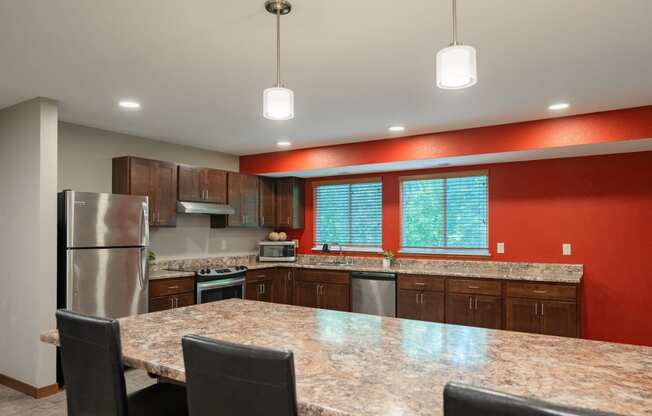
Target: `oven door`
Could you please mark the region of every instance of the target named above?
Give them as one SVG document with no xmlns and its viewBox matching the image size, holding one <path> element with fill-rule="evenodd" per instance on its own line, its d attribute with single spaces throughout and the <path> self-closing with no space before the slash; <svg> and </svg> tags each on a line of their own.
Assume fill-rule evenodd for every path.
<svg viewBox="0 0 652 416">
<path fill-rule="evenodd" d="M 242 276 L 235 278 L 201 282 L 197 282 L 197 289 L 196 293 L 197 303 L 200 304 L 234 298 L 244 298 L 245 284 L 245 280 Z"/>
</svg>

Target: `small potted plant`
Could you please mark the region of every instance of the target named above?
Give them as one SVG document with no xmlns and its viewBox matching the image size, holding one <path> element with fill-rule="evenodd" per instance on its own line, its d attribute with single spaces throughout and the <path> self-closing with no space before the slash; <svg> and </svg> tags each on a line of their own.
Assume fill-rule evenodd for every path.
<svg viewBox="0 0 652 416">
<path fill-rule="evenodd" d="M 394 255 L 392 251 L 390 250 L 385 250 L 383 253 L 383 269 L 388 270 L 386 269 L 390 269 L 392 261 L 394 260 Z"/>
</svg>

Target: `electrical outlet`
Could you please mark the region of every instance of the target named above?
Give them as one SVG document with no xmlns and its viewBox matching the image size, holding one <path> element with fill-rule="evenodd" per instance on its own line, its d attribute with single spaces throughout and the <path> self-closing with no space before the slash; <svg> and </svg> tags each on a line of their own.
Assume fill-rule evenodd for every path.
<svg viewBox="0 0 652 416">
<path fill-rule="evenodd" d="M 570 256 L 572 252 L 571 244 L 569 243 L 563 243 L 562 246 L 562 254 L 566 256 Z"/>
<path fill-rule="evenodd" d="M 227 248 L 227 241 L 224 239 L 222 239 L 221 242 L 221 248 L 222 250 L 226 250 Z"/>
<path fill-rule="evenodd" d="M 497 244 L 497 253 L 502 254 L 505 252 L 505 247 L 504 242 L 500 242 L 498 243 Z"/>
</svg>

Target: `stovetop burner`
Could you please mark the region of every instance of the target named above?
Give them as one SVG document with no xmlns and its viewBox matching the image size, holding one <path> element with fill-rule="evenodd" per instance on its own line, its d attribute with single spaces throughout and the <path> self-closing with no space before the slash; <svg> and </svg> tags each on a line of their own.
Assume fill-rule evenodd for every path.
<svg viewBox="0 0 652 416">
<path fill-rule="evenodd" d="M 206 267 L 196 271 L 195 273 L 197 277 L 206 278 L 224 278 L 231 277 L 234 275 L 238 275 L 242 274 L 247 271 L 247 266 L 232 266 L 234 267 L 222 268 L 210 268 Z"/>
</svg>

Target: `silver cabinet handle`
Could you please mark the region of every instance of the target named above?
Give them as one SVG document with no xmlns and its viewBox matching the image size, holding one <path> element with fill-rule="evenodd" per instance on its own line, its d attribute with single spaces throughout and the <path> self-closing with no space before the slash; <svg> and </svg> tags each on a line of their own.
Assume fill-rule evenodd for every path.
<svg viewBox="0 0 652 416">
<path fill-rule="evenodd" d="M 425 304 L 424 299 L 424 295 L 422 292 L 420 295 L 421 304 L 423 304 L 421 305 Z"/>
<path fill-rule="evenodd" d="M 543 316 L 544 314 L 544 305 L 545 304 L 541 303 L 541 311 L 540 315 Z"/>
<path fill-rule="evenodd" d="M 548 293 L 547 292 L 547 290 L 533 290 L 533 293 L 542 294 Z"/>
<path fill-rule="evenodd" d="M 171 308 L 174 308 L 174 298 L 170 298 Z"/>
<path fill-rule="evenodd" d="M 175 307 L 178 308 L 179 306 L 179 300 L 176 296 L 175 298 Z"/>
<path fill-rule="evenodd" d="M 423 286 L 426 284 L 423 282 L 415 282 L 415 285 L 419 286 Z"/>
<path fill-rule="evenodd" d="M 535 315 L 538 315 L 538 302 L 535 302 Z"/>
<path fill-rule="evenodd" d="M 210 190 L 206 189 L 206 198 L 208 201 L 209 197 L 209 191 Z"/>
<path fill-rule="evenodd" d="M 475 297 L 475 308 L 477 311 L 478 307 L 478 297 Z"/>
<path fill-rule="evenodd" d="M 262 293 L 265 294 L 266 292 L 266 286 L 263 282 L 263 284 L 261 284 Z"/>
<path fill-rule="evenodd" d="M 416 296 L 416 304 L 419 304 L 419 294 L 417 291 Z"/>
<path fill-rule="evenodd" d="M 469 310 L 470 310 L 474 309 L 472 308 L 472 304 L 473 298 L 471 297 L 469 297 Z"/>
<path fill-rule="evenodd" d="M 172 286 L 168 286 L 168 289 L 178 289 L 179 287 L 178 285 L 174 285 Z"/>
<path fill-rule="evenodd" d="M 480 286 L 473 285 L 469 285 L 468 288 L 471 289 L 480 289 Z"/>
</svg>

